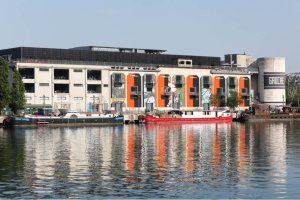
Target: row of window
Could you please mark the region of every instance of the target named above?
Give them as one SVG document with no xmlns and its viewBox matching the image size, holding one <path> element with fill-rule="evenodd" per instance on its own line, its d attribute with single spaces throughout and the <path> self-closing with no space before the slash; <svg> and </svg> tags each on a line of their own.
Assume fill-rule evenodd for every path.
<svg viewBox="0 0 300 200">
<path fill-rule="evenodd" d="M 69 93 L 69 84 L 54 84 L 54 93 Z M 101 85 L 102 84 L 87 84 L 87 92 L 90 93 L 100 93 L 102 92 Z M 24 84 L 25 88 L 25 93 L 35 93 L 35 84 L 33 83 L 26 83 Z M 39 86 L 42 87 L 48 87 L 51 85 L 48 83 L 39 83 Z M 73 84 L 74 87 L 83 87 L 83 84 Z"/>
<path fill-rule="evenodd" d="M 59 80 L 69 80 L 69 69 L 54 69 L 54 79 Z M 19 71 L 23 79 L 34 79 L 35 77 L 35 75 L 34 68 L 20 68 Z M 101 80 L 101 70 L 87 70 L 87 80 Z M 49 68 L 39 68 L 39 71 L 49 71 Z M 83 72 L 83 70 L 81 69 L 73 69 L 73 72 Z"/>
<path fill-rule="evenodd" d="M 60 101 L 68 99 L 64 96 L 59 96 L 61 97 L 56 97 L 56 100 L 60 100 Z M 47 100 L 51 99 L 47 96 L 42 96 L 38 98 L 41 100 Z M 73 100 L 82 100 L 85 98 L 83 97 L 73 97 Z M 32 100 L 32 97 L 30 96 L 25 96 L 25 99 L 28 100 Z M 97 100 L 100 98 L 96 97 L 97 98 L 90 97 L 90 100 Z"/>
</svg>

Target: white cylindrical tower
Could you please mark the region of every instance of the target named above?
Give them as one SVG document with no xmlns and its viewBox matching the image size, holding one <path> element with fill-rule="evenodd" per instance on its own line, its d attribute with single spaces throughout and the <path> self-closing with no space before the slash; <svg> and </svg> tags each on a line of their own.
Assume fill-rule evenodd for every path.
<svg viewBox="0 0 300 200">
<path fill-rule="evenodd" d="M 271 57 L 267 58 L 258 58 L 256 62 L 259 69 L 258 85 L 259 95 L 260 102 L 263 103 L 273 105 L 285 105 L 285 58 L 281 57 Z"/>
</svg>

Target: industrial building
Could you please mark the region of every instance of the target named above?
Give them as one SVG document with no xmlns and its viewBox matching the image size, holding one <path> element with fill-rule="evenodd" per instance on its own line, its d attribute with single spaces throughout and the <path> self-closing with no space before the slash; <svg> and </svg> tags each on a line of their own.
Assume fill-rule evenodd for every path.
<svg viewBox="0 0 300 200">
<path fill-rule="evenodd" d="M 25 85 L 26 108 L 41 107 L 50 107 L 54 110 L 64 111 L 71 110 L 86 112 L 96 112 L 106 110 L 143 110 L 180 108 L 189 109 L 209 109 L 216 106 L 211 101 L 212 94 L 218 96 L 220 100 L 219 106 L 225 107 L 230 90 L 236 91 L 242 99 L 239 109 L 248 109 L 251 103 L 264 103 L 272 105 L 283 105 L 285 101 L 285 86 L 284 82 L 285 72 L 285 59 L 280 57 L 262 58 L 255 59 L 245 54 L 227 54 L 222 61 L 220 57 L 181 55 L 166 54 L 166 50 L 150 49 L 128 48 L 93 46 L 86 46 L 66 49 L 22 47 L 0 50 L 0 55 L 8 60 L 11 70 L 18 69 Z"/>
</svg>

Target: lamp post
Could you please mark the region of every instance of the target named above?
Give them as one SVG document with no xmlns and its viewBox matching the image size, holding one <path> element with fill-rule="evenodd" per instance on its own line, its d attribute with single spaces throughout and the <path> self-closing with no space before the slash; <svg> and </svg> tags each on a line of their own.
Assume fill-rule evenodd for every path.
<svg viewBox="0 0 300 200">
<path fill-rule="evenodd" d="M 284 95 L 282 95 L 283 103 L 283 107 L 285 105 L 284 102 Z"/>
</svg>

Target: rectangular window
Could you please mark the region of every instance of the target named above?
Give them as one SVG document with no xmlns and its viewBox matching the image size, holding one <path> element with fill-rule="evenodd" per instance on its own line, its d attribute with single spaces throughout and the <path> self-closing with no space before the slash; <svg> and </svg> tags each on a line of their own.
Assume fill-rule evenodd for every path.
<svg viewBox="0 0 300 200">
<path fill-rule="evenodd" d="M 230 89 L 234 89 L 235 87 L 235 77 L 229 77 L 229 82 L 228 86 Z"/>
<path fill-rule="evenodd" d="M 42 100 L 49 100 L 49 97 L 47 96 L 40 96 L 39 99 Z"/>
<path fill-rule="evenodd" d="M 221 87 L 217 88 L 217 96 L 221 96 L 224 95 L 223 90 L 223 89 L 224 88 Z"/>
<path fill-rule="evenodd" d="M 191 87 L 190 89 L 190 93 L 195 93 L 196 91 L 196 87 Z"/>
<path fill-rule="evenodd" d="M 99 84 L 89 84 L 88 83 L 87 88 L 88 93 L 101 93 L 101 85 Z"/>
<path fill-rule="evenodd" d="M 210 88 L 210 77 L 208 76 L 203 76 L 203 88 Z"/>
<path fill-rule="evenodd" d="M 82 69 L 74 69 L 73 72 L 82 72 Z"/>
<path fill-rule="evenodd" d="M 54 93 L 69 93 L 69 84 L 54 84 Z"/>
<path fill-rule="evenodd" d="M 113 74 L 114 78 L 114 87 L 122 87 L 122 86 L 124 82 L 124 80 L 122 74 Z"/>
<path fill-rule="evenodd" d="M 87 79 L 90 80 L 101 80 L 101 70 L 87 70 Z"/>
<path fill-rule="evenodd" d="M 54 69 L 54 79 L 59 80 L 69 80 L 69 69 Z"/>
<path fill-rule="evenodd" d="M 83 100 L 83 97 L 74 97 L 74 100 Z"/>
<path fill-rule="evenodd" d="M 34 79 L 35 77 L 34 68 L 19 68 L 19 72 L 23 79 Z"/>
<path fill-rule="evenodd" d="M 39 83 L 39 86 L 49 86 L 49 83 Z"/>
<path fill-rule="evenodd" d="M 75 84 L 72 86 L 77 87 L 82 87 L 84 85 L 82 84 Z"/>
<path fill-rule="evenodd" d="M 34 83 L 24 83 L 25 91 L 25 93 L 34 93 L 35 91 L 35 87 Z"/>
<path fill-rule="evenodd" d="M 64 96 L 61 96 L 57 97 L 57 100 L 66 100 L 66 97 Z"/>
<path fill-rule="evenodd" d="M 242 94 L 248 94 L 248 88 L 242 88 Z"/>
<path fill-rule="evenodd" d="M 49 68 L 39 68 L 39 71 L 49 71 Z"/>
</svg>

